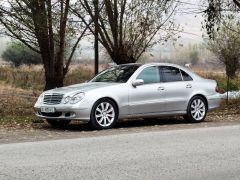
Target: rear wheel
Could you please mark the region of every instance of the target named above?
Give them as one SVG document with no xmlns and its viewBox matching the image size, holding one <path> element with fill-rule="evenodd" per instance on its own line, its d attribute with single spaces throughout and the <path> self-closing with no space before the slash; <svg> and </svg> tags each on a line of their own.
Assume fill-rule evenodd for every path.
<svg viewBox="0 0 240 180">
<path fill-rule="evenodd" d="M 46 120 L 51 126 L 56 127 L 65 127 L 72 121 L 70 120 L 58 120 L 48 119 Z"/>
<path fill-rule="evenodd" d="M 207 104 L 205 100 L 205 99 L 200 96 L 195 96 L 190 100 L 187 111 L 187 115 L 183 117 L 189 122 L 194 123 L 205 121 L 204 120 L 207 114 Z"/>
<path fill-rule="evenodd" d="M 95 103 L 92 109 L 90 122 L 93 128 L 100 130 L 103 129 L 109 129 L 113 127 L 116 123 L 118 117 L 118 113 L 116 104 L 111 100 L 107 99 L 101 99 Z"/>
</svg>

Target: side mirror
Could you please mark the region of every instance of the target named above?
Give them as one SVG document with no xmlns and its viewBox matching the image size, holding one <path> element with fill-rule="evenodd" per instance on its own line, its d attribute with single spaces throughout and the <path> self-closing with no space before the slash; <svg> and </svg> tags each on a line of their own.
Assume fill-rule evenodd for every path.
<svg viewBox="0 0 240 180">
<path fill-rule="evenodd" d="M 133 81 L 132 84 L 133 87 L 136 87 L 144 84 L 144 80 L 142 79 L 137 79 Z"/>
</svg>

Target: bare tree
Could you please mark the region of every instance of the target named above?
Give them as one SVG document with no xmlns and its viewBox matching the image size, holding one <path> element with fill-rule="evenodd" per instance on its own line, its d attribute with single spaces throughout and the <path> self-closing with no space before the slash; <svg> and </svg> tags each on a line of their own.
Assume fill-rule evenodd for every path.
<svg viewBox="0 0 240 180">
<path fill-rule="evenodd" d="M 209 49 L 218 57 L 219 61 L 223 63 L 225 65 L 226 69 L 226 73 L 228 77 L 232 78 L 236 77 L 236 72 L 239 66 L 240 62 L 240 50 L 239 52 L 240 46 L 240 35 L 239 37 L 240 29 L 239 24 L 232 21 L 228 22 L 224 22 L 222 26 L 219 31 L 215 33 L 214 38 L 215 36 L 214 40 L 210 40 L 209 43 Z"/>
<path fill-rule="evenodd" d="M 41 54 L 42 59 L 45 71 L 45 79 L 46 81 L 45 90 L 63 86 L 63 81 L 65 76 L 68 71 L 69 66 L 74 53 L 77 47 L 79 42 L 83 36 L 86 29 L 84 29 L 76 39 L 78 39 L 71 46 L 68 58 L 66 52 L 67 40 L 72 36 L 76 37 L 76 34 L 72 27 L 68 23 L 68 21 L 70 14 L 69 10 L 71 5 L 69 0 L 57 0 L 59 1 L 51 0 L 7 0 L 0 3 L 0 22 L 7 30 L 7 35 L 22 42 L 24 44 L 31 49 Z"/>
<path fill-rule="evenodd" d="M 153 0 L 149 1 L 143 0 L 102 0 L 99 4 L 99 33 L 99 42 L 103 45 L 113 61 L 118 64 L 136 62 L 146 50 L 161 41 L 165 41 L 173 35 L 176 27 L 173 22 L 174 13 L 178 4 L 171 0 Z M 86 25 L 90 19 L 95 19 L 94 6 L 93 1 L 81 0 L 77 0 L 77 1 L 73 10 L 74 14 L 80 18 Z M 94 33 L 93 26 L 88 27 L 92 33 Z M 83 14 L 88 14 L 88 16 L 83 17 Z"/>
</svg>

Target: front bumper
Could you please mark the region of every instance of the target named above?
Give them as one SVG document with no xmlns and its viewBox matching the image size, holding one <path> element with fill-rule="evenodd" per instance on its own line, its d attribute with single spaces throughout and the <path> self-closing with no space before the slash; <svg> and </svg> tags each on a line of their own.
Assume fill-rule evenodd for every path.
<svg viewBox="0 0 240 180">
<path fill-rule="evenodd" d="M 61 105 L 44 105 L 40 106 L 36 106 L 34 107 L 36 116 L 42 119 L 51 119 L 68 120 L 77 120 L 88 121 L 90 120 L 90 116 L 91 110 L 87 108 L 80 108 L 71 106 Z M 55 108 L 55 112 L 53 113 L 45 113 L 41 112 L 41 108 L 42 106 L 47 107 L 53 107 Z"/>
</svg>

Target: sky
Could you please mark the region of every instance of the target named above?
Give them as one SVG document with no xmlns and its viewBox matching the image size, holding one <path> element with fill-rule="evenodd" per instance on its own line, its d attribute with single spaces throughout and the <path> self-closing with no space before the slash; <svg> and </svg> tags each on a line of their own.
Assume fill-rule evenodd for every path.
<svg viewBox="0 0 240 180">
<path fill-rule="evenodd" d="M 202 16 L 202 13 L 198 13 L 202 10 L 201 8 L 203 7 L 200 1 L 198 0 L 179 0 L 183 3 L 180 4 L 184 7 L 180 7 L 182 12 L 177 13 L 176 18 L 176 23 L 180 24 L 181 27 L 183 27 L 183 33 L 180 33 L 183 39 L 187 40 L 194 43 L 195 42 L 202 42 L 203 40 L 202 35 L 204 34 L 204 30 L 202 30 L 202 23 L 204 19 Z"/>
<path fill-rule="evenodd" d="M 204 34 L 204 31 L 202 31 L 202 25 L 203 19 L 202 14 L 197 14 L 194 12 L 199 12 L 203 6 L 200 4 L 200 0 L 179 0 L 180 5 L 181 3 L 181 7 L 180 9 L 177 13 L 175 17 L 175 23 L 180 25 L 181 28 L 183 28 L 183 32 L 178 34 L 182 37 L 178 39 L 177 44 L 185 46 L 186 45 L 190 43 L 193 44 L 204 42 L 203 41 L 202 35 Z M 87 59 L 92 58 L 94 57 L 93 48 L 93 44 L 91 43 L 87 40 L 83 40 L 81 43 L 81 49 L 80 53 L 82 58 Z M 1 42 L 0 50 L 0 54 L 1 54 L 3 50 L 4 50 L 8 41 L 5 37 L 0 37 L 0 44 Z M 159 45 L 155 47 L 157 49 L 162 46 Z M 194 13 L 189 12 L 189 11 L 193 11 Z"/>
</svg>

